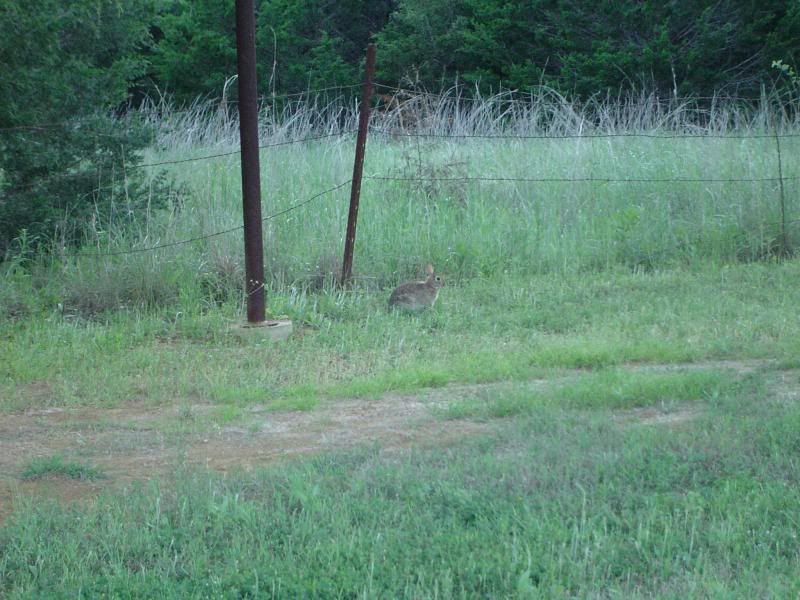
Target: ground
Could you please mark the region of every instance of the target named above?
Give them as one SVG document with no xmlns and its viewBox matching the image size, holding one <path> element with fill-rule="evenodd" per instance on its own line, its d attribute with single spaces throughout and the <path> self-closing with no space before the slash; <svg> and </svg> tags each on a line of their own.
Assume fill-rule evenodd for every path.
<svg viewBox="0 0 800 600">
<path fill-rule="evenodd" d="M 117 408 L 43 409 L 5 414 L 0 422 L 0 523 L 14 511 L 14 498 L 53 497 L 66 501 L 92 499 L 104 490 L 115 489 L 167 475 L 180 465 L 201 466 L 220 473 L 250 469 L 299 456 L 373 443 L 390 452 L 418 446 L 445 446 L 466 436 L 491 433 L 501 425 L 502 419 L 472 418 L 444 419 L 441 414 L 454 403 L 468 397 L 490 396 L 502 383 L 472 385 L 451 385 L 410 394 L 387 394 L 379 398 L 330 399 L 311 411 L 275 411 L 256 405 L 234 410 L 213 404 L 185 404 L 157 407 L 136 403 Z M 612 419 L 623 428 L 631 425 L 676 427 L 697 417 L 703 409 L 693 403 L 662 403 L 658 406 L 641 407 L 614 411 Z M 58 455 L 96 466 L 105 477 L 93 480 L 78 480 L 58 475 L 28 481 L 19 474 L 32 459 Z M 650 372 L 718 370 L 737 377 L 771 365 L 770 361 L 710 361 L 687 364 L 627 365 L 625 370 Z M 784 376 L 782 382 L 774 386 L 770 392 L 785 399 L 800 399 L 798 377 Z M 574 379 L 582 370 L 562 372 L 557 379 L 528 381 L 525 386 L 530 390 Z M 47 394 L 48 384 L 40 382 L 26 386 L 21 393 L 33 396 Z"/>
</svg>

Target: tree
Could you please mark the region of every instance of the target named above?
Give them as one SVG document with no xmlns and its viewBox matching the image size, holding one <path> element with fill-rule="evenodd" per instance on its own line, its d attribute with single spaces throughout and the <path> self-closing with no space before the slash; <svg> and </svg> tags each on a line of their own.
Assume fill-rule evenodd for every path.
<svg viewBox="0 0 800 600">
<path fill-rule="evenodd" d="M 662 94 L 675 93 L 680 96 L 725 93 L 754 96 L 759 93 L 760 86 L 771 79 L 770 64 L 776 56 L 793 60 L 794 41 L 800 32 L 799 6 L 784 0 L 767 0 L 757 3 L 746 0 L 705 0 L 701 2 L 615 2 L 608 0 L 590 4 L 582 0 L 562 0 L 559 37 L 573 41 L 571 51 L 562 55 L 562 76 L 566 84 L 582 95 L 622 87 L 649 88 Z"/>
<path fill-rule="evenodd" d="M 306 2 L 291 0 L 261 0 L 256 3 L 256 39 L 259 94 L 300 92 L 310 89 L 357 83 L 360 79 L 359 66 L 372 35 L 383 28 L 395 4 L 395 0 L 310 0 Z M 199 96 L 220 96 L 226 81 L 236 73 L 235 0 L 168 0 L 162 7 L 154 26 L 156 42 L 151 59 L 153 81 L 180 103 L 192 102 Z M 232 87 L 230 96 L 235 97 L 237 91 Z"/>
<path fill-rule="evenodd" d="M 395 0 L 310 0 L 306 2 L 291 0 L 263 0 L 259 5 L 257 28 L 257 45 L 261 56 L 259 77 L 263 93 L 301 92 L 305 90 L 357 84 L 361 79 L 359 65 L 364 59 L 366 47 L 372 36 L 384 27 L 395 4 Z"/>
<path fill-rule="evenodd" d="M 154 21 L 155 44 L 150 58 L 151 66 L 151 75 L 155 83 L 179 103 L 189 103 L 201 96 L 220 96 L 227 80 L 237 73 L 235 25 L 235 0 L 169 0 L 161 8 Z"/>
<path fill-rule="evenodd" d="M 472 12 L 466 0 L 403 0 L 391 16 L 387 25 L 377 36 L 380 53 L 377 68 L 379 79 L 396 84 L 401 78 L 409 78 L 426 86 L 434 88 L 452 82 L 457 75 L 475 71 L 474 67 L 470 68 L 463 59 L 463 55 L 473 52 L 466 39 Z"/>
<path fill-rule="evenodd" d="M 148 142 L 143 130 L 128 120 L 115 119 L 110 111 L 127 100 L 129 85 L 146 71 L 141 51 L 150 41 L 148 25 L 152 17 L 152 4 L 148 1 L 127 2 L 122 0 L 40 0 L 34 3 L 23 0 L 6 0 L 0 8 L 0 101 L 0 252 L 25 228 L 31 236 L 50 234 L 55 225 L 67 218 L 78 224 L 94 207 L 108 205 L 109 194 L 95 191 L 105 182 L 113 188 L 112 180 L 119 177 L 124 164 L 131 165 L 138 160 L 137 152 Z M 128 202 L 136 202 L 135 187 L 128 188 Z"/>
<path fill-rule="evenodd" d="M 623 88 L 644 88 L 664 94 L 709 95 L 718 92 L 757 95 L 762 84 L 771 80 L 771 61 L 779 59 L 790 65 L 798 61 L 796 40 L 800 34 L 800 3 L 783 0 L 704 0 L 697 2 L 673 2 L 593 0 L 402 0 L 378 38 L 381 50 L 378 74 L 385 80 L 398 81 L 406 74 L 428 87 L 437 88 L 458 79 L 479 84 L 484 90 L 504 88 L 527 89 L 543 82 L 563 92 L 585 97 Z"/>
</svg>

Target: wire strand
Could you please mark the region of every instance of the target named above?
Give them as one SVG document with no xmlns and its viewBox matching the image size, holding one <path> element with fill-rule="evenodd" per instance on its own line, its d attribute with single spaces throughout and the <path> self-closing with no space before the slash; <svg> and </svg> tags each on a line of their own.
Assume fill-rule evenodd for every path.
<svg viewBox="0 0 800 600">
<path fill-rule="evenodd" d="M 144 253 L 156 250 L 184 245 L 217 237 L 244 229 L 244 225 L 240 225 L 232 228 L 191 238 L 147 247 L 121 251 L 115 251 L 104 253 L 66 253 L 61 255 L 65 257 L 85 257 L 100 258 Z M 262 223 L 271 220 L 300 208 L 323 196 L 339 189 L 350 183 L 353 180 L 347 180 L 337 185 L 320 192 L 301 202 L 282 210 L 262 218 Z"/>
<path fill-rule="evenodd" d="M 240 154 L 241 150 L 232 150 L 230 151 L 197 157 L 182 159 L 162 161 L 151 163 L 129 165 L 121 169 L 124 178 L 127 172 L 141 169 L 215 159 Z M 77 172 L 67 173 L 59 172 L 46 175 L 27 184 L 9 187 L 0 191 L 13 193 L 27 190 L 45 182 L 59 181 L 67 179 L 85 177 L 87 172 Z M 335 133 L 315 135 L 297 139 L 259 145 L 259 149 L 264 149 L 324 139 L 334 137 L 342 137 L 355 133 L 355 128 Z M 117 182 L 95 188 L 91 192 L 97 192 L 116 187 Z M 80 160 L 72 166 L 80 164 Z"/>
<path fill-rule="evenodd" d="M 629 178 L 623 179 L 592 177 L 560 178 L 556 177 L 546 178 L 489 177 L 415 177 L 372 175 L 364 175 L 364 179 L 383 181 L 435 181 L 458 182 L 516 182 L 539 183 L 582 183 L 586 182 L 607 183 L 738 183 L 771 182 L 793 180 L 799 180 L 800 176 L 767 177 L 761 178 Z"/>
<path fill-rule="evenodd" d="M 474 97 L 459 95 L 462 90 L 471 90 L 473 86 L 455 85 L 449 89 L 439 93 L 400 87 L 379 83 L 373 83 L 374 86 L 392 92 L 405 94 L 409 97 L 428 97 L 448 99 L 470 102 L 481 102 L 491 100 L 509 102 L 506 97 L 515 95 L 532 97 L 534 95 L 532 91 L 526 91 L 507 89 L 486 97 Z M 655 100 L 661 103 L 668 102 L 674 102 L 683 103 L 699 101 L 708 101 L 725 102 L 732 101 L 752 103 L 760 102 L 765 99 L 770 99 L 760 96 L 746 97 L 748 96 L 729 95 L 695 96 L 676 98 L 671 95 L 665 98 L 656 96 Z M 523 102 L 512 98 L 512 102 Z M 547 86 L 538 86 L 540 89 Z M 585 101 L 584 104 L 592 104 Z"/>
<path fill-rule="evenodd" d="M 425 132 L 418 132 L 396 131 L 370 127 L 372 133 L 395 137 L 425 138 L 462 139 L 482 139 L 525 140 L 529 139 L 538 140 L 591 139 L 614 138 L 641 138 L 664 139 L 768 139 L 775 140 L 776 133 L 732 134 L 719 133 L 681 134 L 672 134 L 668 133 L 662 134 L 629 132 L 623 133 L 569 134 L 448 134 Z M 793 138 L 800 137 L 800 133 L 785 133 L 777 136 L 781 138 Z"/>
<path fill-rule="evenodd" d="M 242 150 L 233 150 L 231 151 L 198 157 L 168 161 L 163 161 L 129 166 L 126 170 L 130 170 L 184 163 L 211 159 L 229 156 L 239 154 Z M 356 129 L 349 129 L 335 133 L 315 135 L 297 139 L 259 145 L 259 149 L 264 149 L 324 139 L 334 137 L 342 137 L 354 133 Z"/>
</svg>

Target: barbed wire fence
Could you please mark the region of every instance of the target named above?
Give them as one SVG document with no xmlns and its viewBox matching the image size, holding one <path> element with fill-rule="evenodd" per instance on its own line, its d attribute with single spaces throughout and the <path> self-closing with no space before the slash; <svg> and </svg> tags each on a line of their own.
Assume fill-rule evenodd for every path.
<svg viewBox="0 0 800 600">
<path fill-rule="evenodd" d="M 691 184 L 778 183 L 781 220 L 772 224 L 781 226 L 782 253 L 790 251 L 787 227 L 800 222 L 800 219 L 790 219 L 787 212 L 785 183 L 800 180 L 800 175 L 785 174 L 780 140 L 800 138 L 800 133 L 793 131 L 755 131 L 742 133 L 735 131 L 718 132 L 660 131 L 593 132 L 573 134 L 557 133 L 470 133 L 425 131 L 413 120 L 398 127 L 396 122 L 390 127 L 371 124 L 368 130 L 375 136 L 390 141 L 401 139 L 432 139 L 458 141 L 471 139 L 513 141 L 538 140 L 577 140 L 641 138 L 659 140 L 694 139 L 725 140 L 758 140 L 775 139 L 778 171 L 775 176 L 755 177 L 635 177 L 621 178 L 590 176 L 570 177 L 522 177 L 498 175 L 456 176 L 373 174 L 364 175 L 364 179 L 376 182 L 444 182 L 471 183 L 492 182 L 496 183 L 567 184 Z M 240 150 L 231 150 L 187 158 L 123 165 L 120 178 L 107 185 L 94 187 L 91 194 L 97 194 L 123 186 L 129 172 L 226 158 L 240 154 Z M 61 256 L 102 258 L 143 253 L 190 244 L 219 237 L 243 229 L 241 225 L 211 233 L 139 248 L 104 252 L 84 252 L 60 253 Z M 438 102 L 445 96 L 377 84 L 377 86 L 394 94 L 398 101 L 383 99 L 386 111 L 377 120 L 387 121 L 393 111 L 402 111 L 421 97 Z M 335 132 L 313 134 L 298 138 L 264 143 L 258 147 L 262 150 L 335 138 L 345 138 L 356 133 L 354 128 L 344 128 Z M 28 190 L 44 183 L 85 176 L 83 172 L 69 172 L 81 164 L 79 159 L 73 166 L 25 185 L 0 188 L 0 196 Z M 264 223 L 313 203 L 352 183 L 353 179 L 347 179 L 284 209 L 275 212 L 263 218 Z M 50 131 L 57 128 L 76 127 L 76 121 L 57 123 L 43 123 L 0 128 L 0 135 L 24 132 Z M 292 94 L 262 97 L 262 102 L 308 98 L 318 93 L 358 88 L 361 83 L 345 86 L 334 86 Z M 189 108 L 173 111 L 173 113 L 188 112 L 196 109 Z M 232 105 L 236 101 L 226 100 Z"/>
</svg>

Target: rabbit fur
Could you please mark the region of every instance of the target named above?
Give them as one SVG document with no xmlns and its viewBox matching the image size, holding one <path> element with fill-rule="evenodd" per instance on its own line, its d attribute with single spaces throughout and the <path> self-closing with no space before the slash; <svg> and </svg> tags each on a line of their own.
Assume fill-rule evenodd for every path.
<svg viewBox="0 0 800 600">
<path fill-rule="evenodd" d="M 389 307 L 412 311 L 417 311 L 432 307 L 437 298 L 439 290 L 443 286 L 443 281 L 441 277 L 435 274 L 433 264 L 427 264 L 426 271 L 428 275 L 424 281 L 406 282 L 397 287 L 392 293 L 389 299 Z"/>
</svg>

